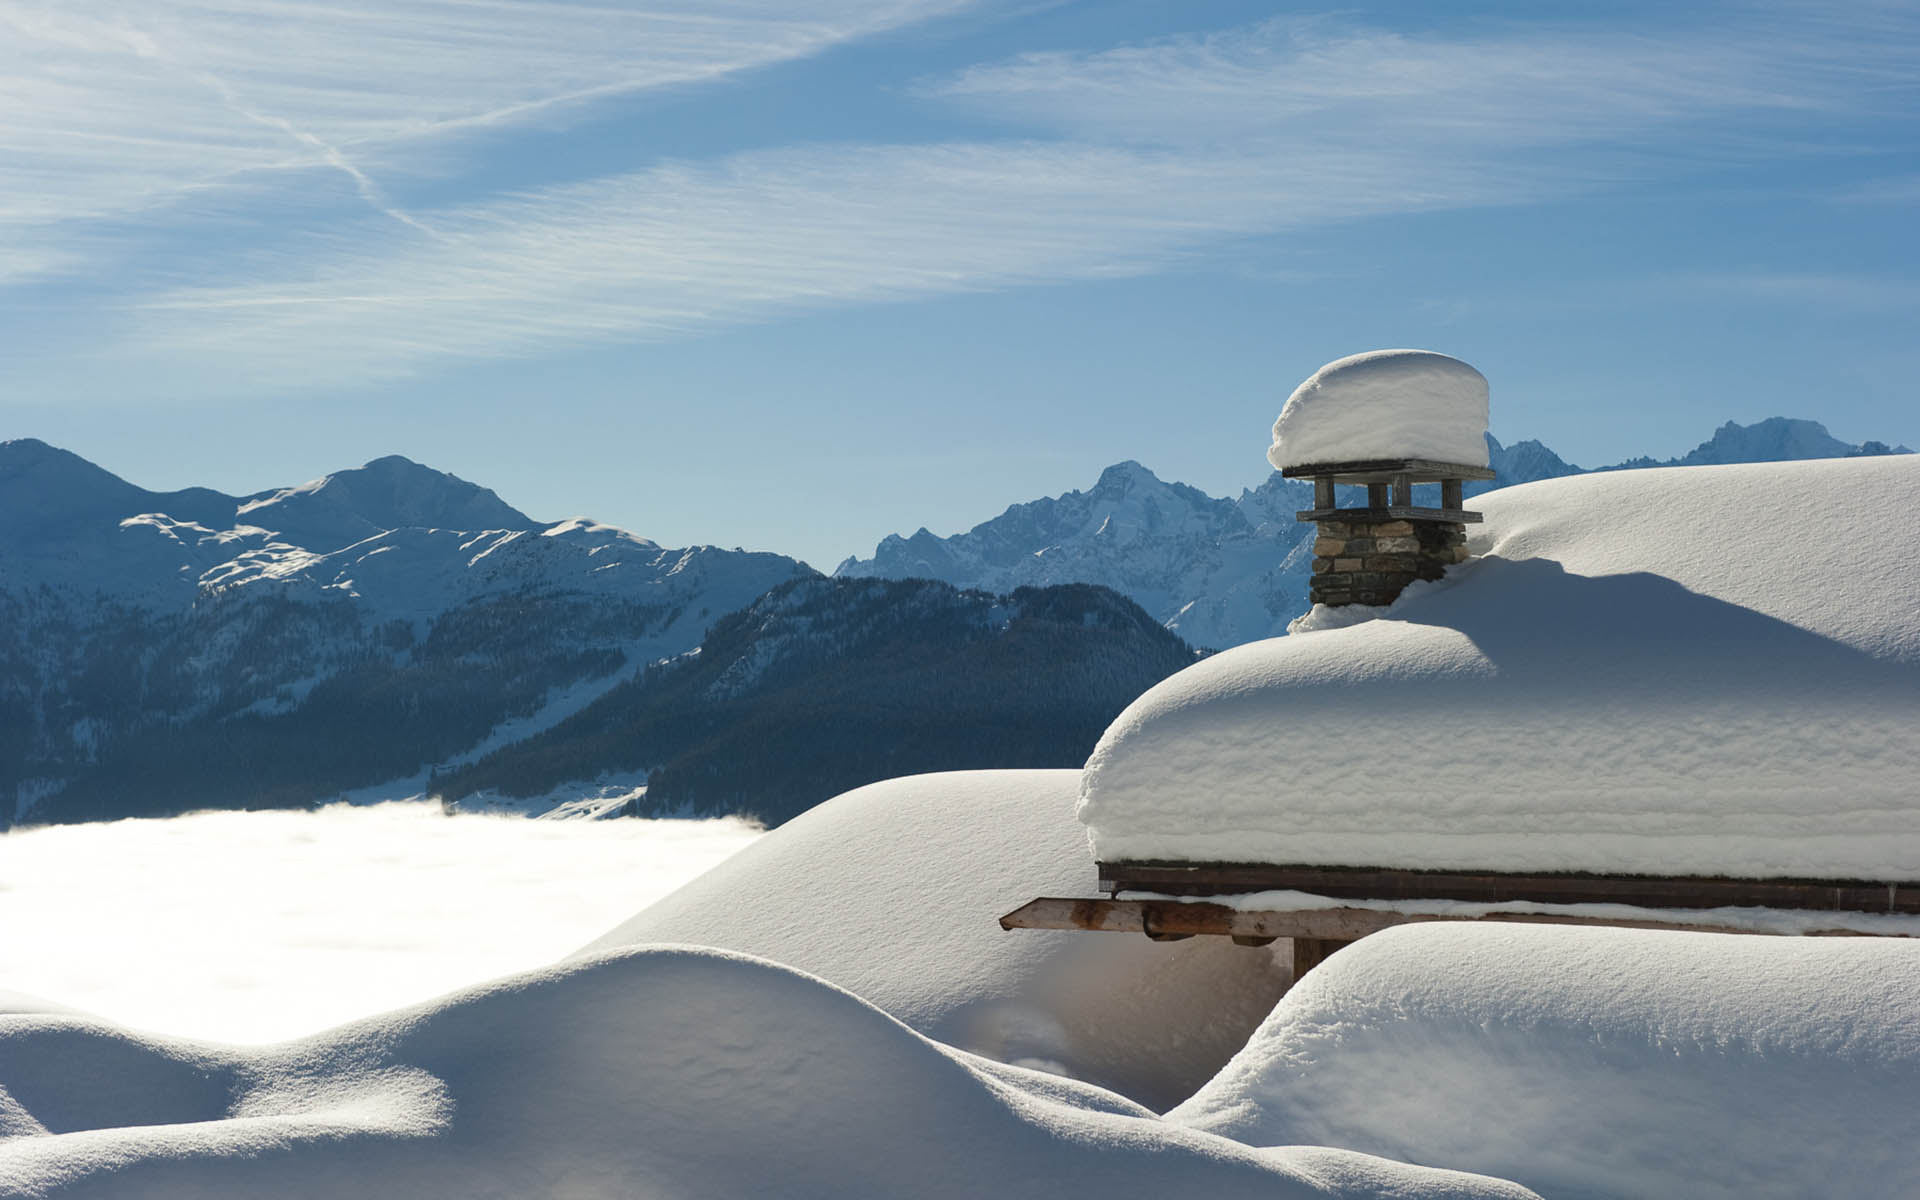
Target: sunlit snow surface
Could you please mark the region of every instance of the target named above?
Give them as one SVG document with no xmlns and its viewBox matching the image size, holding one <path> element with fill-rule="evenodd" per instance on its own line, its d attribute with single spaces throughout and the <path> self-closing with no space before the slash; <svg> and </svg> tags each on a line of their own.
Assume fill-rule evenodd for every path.
<svg viewBox="0 0 1920 1200">
<path fill-rule="evenodd" d="M 1270 984 L 1274 957 L 1265 949 L 999 930 L 994 917 L 1040 889 L 1074 884 L 1091 868 L 1071 808 L 1076 771 L 996 771 L 918 777 L 861 788 L 789 822 L 722 867 L 607 935 L 620 944 L 275 1046 L 223 1046 L 137 1032 L 28 1000 L 0 1001 L 0 1196 L 187 1198 L 404 1196 L 435 1200 L 673 1196 L 1051 1200 L 1128 1192 L 1269 1200 L 1525 1200 L 1535 1194 L 1500 1180 L 1412 1166 L 1332 1148 L 1254 1146 L 1162 1120 L 1121 1095 L 1053 1072 L 1097 1073 L 1103 1060 L 1130 1051 L 1150 1075 L 1177 1060 L 1207 1061 L 1188 1086 L 1208 1078 L 1258 1023 L 1244 1001 Z M 1100 1025 L 1085 1036 L 1016 1046 L 996 1036 L 1084 1018 Z M 965 1038 L 984 1052 L 1049 1056 L 1046 1072 L 1004 1064 L 924 1035 L 922 1027 Z M 667 942 L 745 943 L 790 963 Z M 339 913 L 343 929 L 383 923 L 379 910 Z M 138 970 L 155 956 L 116 960 L 117 946 L 91 952 L 120 969 Z M 556 879 L 592 860 L 565 855 L 545 873 Z M 490 839 L 481 865 L 501 864 Z M 635 871 L 649 860 L 629 844 Z"/>
<path fill-rule="evenodd" d="M 1401 926 L 1363 939 L 1303 977 L 1234 1061 L 1168 1119 L 1256 1145 L 1304 1142 L 1500 1175 L 1559 1200 L 1685 1197 L 1689 1200 L 1920 1196 L 1920 1146 L 1904 1119 L 1920 1094 L 1920 944 L 1908 939 L 1766 937 L 1619 929 L 1497 925 Z"/>
<path fill-rule="evenodd" d="M 1082 813 L 1100 860 L 1254 861 L 1427 869 L 1894 880 L 1920 880 L 1920 528 L 1895 516 L 1920 506 L 1920 456 L 1624 471 L 1521 485 L 1476 498 L 1487 519 L 1469 538 L 1476 557 L 1360 624 L 1330 629 L 1315 617 L 1292 636 L 1235 647 L 1161 682 L 1116 718 L 1087 762 Z"/>
<path fill-rule="evenodd" d="M 176 1035 L 245 1042 L 283 1039 L 433 997 L 480 980 L 548 964 L 751 843 L 760 831 L 743 821 L 534 821 L 515 817 L 443 816 L 437 804 L 415 802 L 303 812 L 204 813 L 177 818 L 29 829 L 0 836 L 0 988 L 31 993 L 134 1027 Z"/>
<path fill-rule="evenodd" d="M 1039 1067 L 1100 1085 L 1158 1109 L 1189 1096 L 1231 1057 L 1283 993 L 1291 971 L 1268 950 L 1237 947 L 1224 938 L 1194 938 L 1174 944 L 1072 931 L 1002 930 L 997 918 L 1035 895 L 1080 895 L 1095 882 L 1084 833 L 1072 815 L 1079 773 L 1068 769 L 948 772 L 885 781 L 852 791 L 789 821 L 719 868 L 604 934 L 587 952 L 652 943 L 688 943 L 739 951 L 783 963 L 847 988 L 928 1037 L 998 1061 Z"/>
</svg>

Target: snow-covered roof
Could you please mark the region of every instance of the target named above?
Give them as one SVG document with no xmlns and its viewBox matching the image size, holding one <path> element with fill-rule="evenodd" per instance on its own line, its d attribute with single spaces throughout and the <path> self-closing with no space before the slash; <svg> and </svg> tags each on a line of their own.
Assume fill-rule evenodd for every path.
<svg viewBox="0 0 1920 1200">
<path fill-rule="evenodd" d="M 1378 619 L 1239 646 L 1171 677 L 1136 701 L 1107 731 L 1083 772 L 1081 815 L 1100 861 L 1227 861 L 1459 870 L 1920 880 L 1920 525 L 1920 459 L 1899 457 L 1634 471 L 1545 481 L 1480 496 L 1486 520 L 1470 543 L 1478 556 L 1435 585 L 1416 585 Z"/>
<path fill-rule="evenodd" d="M 1348 356 L 1322 366 L 1290 395 L 1275 424 L 1268 459 L 1276 469 L 1315 464 L 1390 459 L 1424 459 L 1474 466 L 1487 466 L 1488 383 L 1478 370 L 1455 358 L 1425 350 L 1389 349 Z"/>
<path fill-rule="evenodd" d="M 1885 1115 L 1911 1109 L 1920 1063 L 1920 945 L 1899 939 L 1735 937 L 1711 934 L 1533 926 L 1427 925 L 1389 929 L 1343 949 L 1304 977 L 1230 1065 L 1167 1119 L 1252 1144 L 1318 1143 L 1497 1175 L 1556 1198 L 1686 1197 L 1690 1200 L 1914 1195 L 1920 1175 L 1920 1143 Z"/>
</svg>

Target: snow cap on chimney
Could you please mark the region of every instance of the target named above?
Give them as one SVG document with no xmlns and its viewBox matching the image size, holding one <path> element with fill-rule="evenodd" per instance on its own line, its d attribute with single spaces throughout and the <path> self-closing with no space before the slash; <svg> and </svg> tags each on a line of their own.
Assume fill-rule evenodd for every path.
<svg viewBox="0 0 1920 1200">
<path fill-rule="evenodd" d="M 1489 417 L 1488 383 L 1478 370 L 1458 359 L 1431 351 L 1389 348 L 1348 356 L 1322 366 L 1292 393 L 1276 421 L 1267 460 L 1278 469 L 1314 464 L 1396 459 L 1425 460 L 1485 468 L 1489 461 L 1485 439 Z"/>
</svg>

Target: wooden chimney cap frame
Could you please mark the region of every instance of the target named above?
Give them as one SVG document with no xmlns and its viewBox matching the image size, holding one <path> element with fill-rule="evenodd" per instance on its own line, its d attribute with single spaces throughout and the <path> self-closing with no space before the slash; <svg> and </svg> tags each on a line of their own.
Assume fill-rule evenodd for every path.
<svg viewBox="0 0 1920 1200">
<path fill-rule="evenodd" d="M 1422 521 L 1458 524 L 1481 522 L 1482 514 L 1464 509 L 1463 484 L 1467 481 L 1486 481 L 1496 477 L 1491 468 L 1421 459 L 1388 459 L 1296 465 L 1282 469 L 1283 478 L 1311 479 L 1315 487 L 1315 507 L 1295 513 L 1300 522 L 1342 521 L 1359 522 L 1382 522 L 1390 520 Z M 1367 486 L 1369 500 L 1364 508 L 1338 508 L 1334 492 L 1335 484 Z M 1414 506 L 1410 490 L 1415 484 L 1440 483 L 1442 495 L 1440 508 Z"/>
</svg>

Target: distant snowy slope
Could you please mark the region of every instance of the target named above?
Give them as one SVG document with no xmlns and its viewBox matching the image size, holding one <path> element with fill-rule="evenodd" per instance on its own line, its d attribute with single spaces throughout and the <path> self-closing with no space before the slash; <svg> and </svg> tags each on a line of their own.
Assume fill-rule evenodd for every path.
<svg viewBox="0 0 1920 1200">
<path fill-rule="evenodd" d="M 1583 469 L 1568 463 L 1538 440 L 1529 439 L 1505 447 L 1489 433 L 1486 438 L 1488 450 L 1488 465 L 1496 471 L 1496 480 L 1484 483 L 1470 482 L 1464 490 L 1470 495 L 1516 484 L 1583 473 Z"/>
<path fill-rule="evenodd" d="M 62 1012 L 0 1015 L 0 1194 L 43 1199 L 134 1195 L 152 1200 L 401 1196 L 423 1200 L 546 1197 L 747 1197 L 1089 1198 L 1131 1192 L 1288 1200 L 1522 1198 L 1532 1194 L 1509 1183 L 1331 1151 L 1258 1149 L 1164 1121 L 1110 1092 L 978 1059 L 927 1040 L 861 1000 L 816 978 L 758 959 L 682 948 L 622 952 L 517 976 L 281 1047 L 247 1049 L 144 1037 Z"/>
<path fill-rule="evenodd" d="M 397 456 L 386 456 L 356 469 L 337 472 L 303 485 L 255 494 L 238 502 L 235 516 L 240 523 L 268 528 L 282 540 L 313 550 L 334 549 L 392 529 L 415 528 L 473 531 L 533 529 L 537 523 L 505 503 L 490 490 Z"/>
<path fill-rule="evenodd" d="M 563 591 L 632 601 L 668 609 L 682 605 L 682 617 L 699 614 L 683 607 L 696 596 L 709 617 L 746 604 L 775 581 L 805 573 L 783 556 L 700 547 L 674 551 L 615 527 L 577 520 L 518 530 L 405 527 L 382 531 L 324 555 L 280 543 L 244 551 L 201 575 L 203 594 L 263 586 L 296 598 L 355 600 L 370 621 L 428 620 L 463 603 L 504 593 Z M 651 657 L 677 653 L 697 644 L 704 625 L 660 640 Z"/>
<path fill-rule="evenodd" d="M 1920 1089 L 1920 945 L 1903 939 L 1793 938 L 1532 926 L 1416 925 L 1389 929 L 1342 950 L 1305 977 L 1228 1067 L 1169 1118 L 1253 1144 L 1318 1143 L 1500 1175 L 1562 1200 L 1645 1200 L 1650 1197 L 1744 1200 L 1920 1195 L 1920 1144 L 1893 1114 L 1909 1112 Z"/>
<path fill-rule="evenodd" d="M 187 604 L 199 573 L 241 548 L 233 543 L 264 544 L 264 531 L 238 528 L 233 520 L 236 500 L 205 488 L 159 494 L 134 486 L 74 454 L 31 438 L 0 442 L 0 592 L 47 585 L 132 599 L 141 603 Z M 143 514 L 167 514 L 140 522 Z"/>
<path fill-rule="evenodd" d="M 1895 457 L 1606 473 L 1530 484 L 1486 495 L 1473 558 L 1439 584 L 1411 589 L 1381 619 L 1242 646 L 1195 665 L 1141 697 L 1107 732 L 1086 766 L 1082 814 L 1101 860 L 1255 861 L 1416 868 L 1920 881 L 1920 538 L 1920 527 L 1888 519 L 1920 504 L 1920 457 Z"/>
<path fill-rule="evenodd" d="M 202 488 L 160 494 L 137 487 L 71 453 L 32 439 L 0 442 L 0 588 L 47 584 L 124 599 L 147 606 L 189 604 L 202 574 L 244 552 L 323 555 L 381 533 L 411 527 L 475 531 L 533 529 L 537 524 L 485 489 L 394 455 L 302 485 L 241 498 Z"/>
<path fill-rule="evenodd" d="M 1187 485 L 1163 482 L 1139 463 L 1128 461 L 1106 469 L 1091 490 L 1021 504 L 963 534 L 941 539 L 922 529 L 910 538 L 888 537 L 869 560 L 848 559 L 835 570 L 842 577 L 929 578 L 990 591 L 1073 582 L 1095 583 L 1121 592 L 1194 645 L 1212 648 L 1272 634 L 1303 607 L 1306 576 L 1290 570 L 1287 559 L 1309 538 L 1293 520 L 1294 510 L 1310 505 L 1311 486 L 1277 477 L 1233 501 L 1213 498 Z"/>
</svg>

